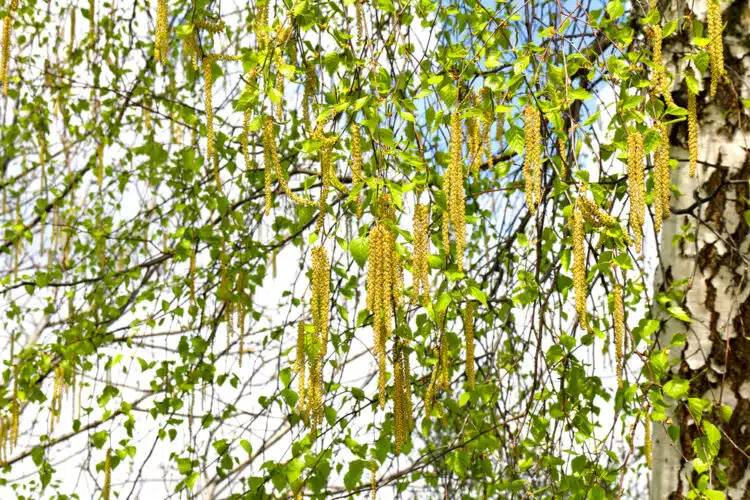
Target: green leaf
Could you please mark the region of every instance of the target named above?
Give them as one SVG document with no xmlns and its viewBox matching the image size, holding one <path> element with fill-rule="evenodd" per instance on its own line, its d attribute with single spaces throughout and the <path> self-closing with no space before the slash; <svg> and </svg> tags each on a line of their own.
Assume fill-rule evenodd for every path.
<svg viewBox="0 0 750 500">
<path fill-rule="evenodd" d="M 364 267 L 365 264 L 368 258 L 369 247 L 368 240 L 364 237 L 357 237 L 352 240 L 349 244 L 349 249 L 355 261 L 360 267 Z"/>
<path fill-rule="evenodd" d="M 670 315 L 684 322 L 691 322 L 691 319 L 687 313 L 682 307 L 678 306 L 670 306 L 667 310 Z"/>
<path fill-rule="evenodd" d="M 689 388 L 689 381 L 683 379 L 675 378 L 670 380 L 664 385 L 663 390 L 664 394 L 676 400 L 678 400 L 687 395 Z"/>
<path fill-rule="evenodd" d="M 619 18 L 624 14 L 625 10 L 623 4 L 618 0 L 612 0 L 607 3 L 606 8 L 607 13 L 609 14 L 610 18 L 615 20 Z"/>
<path fill-rule="evenodd" d="M 486 307 L 488 307 L 486 294 L 476 286 L 472 285 L 467 288 L 468 293 Z"/>
<path fill-rule="evenodd" d="M 459 399 L 459 407 L 463 407 L 469 402 L 471 395 L 470 393 L 466 392 L 462 394 L 461 395 Z"/>
</svg>

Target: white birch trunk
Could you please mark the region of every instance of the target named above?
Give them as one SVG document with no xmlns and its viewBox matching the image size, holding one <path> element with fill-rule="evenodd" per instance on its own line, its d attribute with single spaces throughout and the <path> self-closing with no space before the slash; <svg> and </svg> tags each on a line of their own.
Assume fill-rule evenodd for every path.
<svg viewBox="0 0 750 500">
<path fill-rule="evenodd" d="M 671 131 L 672 157 L 680 160 L 671 180 L 684 195 L 671 198 L 674 215 L 664 222 L 661 249 L 661 266 L 657 269 L 656 292 L 666 289 L 672 283 L 685 279 L 690 280 L 682 305 L 694 320 L 689 325 L 670 318 L 663 325 L 657 348 L 668 346 L 673 333 L 684 333 L 688 339 L 682 349 L 672 349 L 672 358 L 681 360 L 673 368 L 684 379 L 691 379 L 691 397 L 708 397 L 718 407 L 728 405 L 734 410 L 729 424 L 722 424 L 717 411 L 710 418 L 723 432 L 719 457 L 727 460 L 727 499 L 750 500 L 750 231 L 744 215 L 750 208 L 750 116 L 740 100 L 750 99 L 750 2 L 746 0 L 723 1 L 725 67 L 728 80 L 720 86 L 714 99 L 708 96 L 710 75 L 704 75 L 703 91 L 697 98 L 699 133 L 699 162 L 695 178 L 689 178 L 686 123 L 675 124 Z M 655 423 L 653 430 L 653 472 L 650 491 L 652 500 L 683 499 L 695 481 L 691 465 L 694 453 L 690 442 L 701 433 L 684 405 L 672 413 L 673 422 L 682 429 L 677 442 L 670 440 L 663 423 Z M 662 7 L 667 20 L 686 15 L 690 8 L 698 18 L 705 22 L 707 0 L 674 0 Z M 680 60 L 690 39 L 665 39 L 665 60 L 672 64 L 672 71 L 683 67 Z M 686 89 L 680 76 L 674 92 L 676 102 L 686 108 Z M 686 224 L 696 242 L 673 245 L 673 237 L 684 233 Z"/>
</svg>

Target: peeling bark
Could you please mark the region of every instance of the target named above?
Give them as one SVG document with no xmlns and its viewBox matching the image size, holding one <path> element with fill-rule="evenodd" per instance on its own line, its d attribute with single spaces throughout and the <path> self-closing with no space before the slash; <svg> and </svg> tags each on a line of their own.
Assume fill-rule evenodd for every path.
<svg viewBox="0 0 750 500">
<path fill-rule="evenodd" d="M 726 459 L 726 466 L 719 466 L 726 475 L 726 485 L 719 485 L 720 474 L 713 473 L 714 489 L 724 489 L 729 500 L 750 500 L 750 231 L 744 213 L 750 209 L 748 186 L 750 179 L 750 113 L 743 109 L 742 99 L 750 99 L 750 5 L 747 0 L 736 0 L 723 4 L 725 59 L 728 81 L 722 84 L 713 99 L 708 97 L 709 77 L 704 74 L 703 91 L 698 97 L 699 163 L 695 179 L 688 176 L 687 123 L 677 123 L 671 129 L 672 157 L 680 160 L 677 170 L 673 172 L 673 182 L 683 195 L 672 199 L 673 216 L 664 222 L 662 235 L 661 266 L 657 269 L 656 290 L 665 290 L 680 280 L 689 280 L 681 306 L 694 318 L 690 324 L 664 318 L 656 349 L 668 346 L 674 333 L 684 333 L 688 341 L 680 348 L 672 348 L 672 359 L 679 359 L 674 371 L 682 378 L 691 380 L 690 396 L 710 399 L 715 404 L 711 420 L 723 432 L 719 460 Z M 666 433 L 666 425 L 653 425 L 654 467 L 650 492 L 652 500 L 683 499 L 697 478 L 692 469 L 693 450 L 692 441 L 702 433 L 687 408 L 683 405 L 671 412 L 672 422 L 682 430 L 679 439 L 673 442 Z M 705 19 L 706 0 L 693 2 L 675 1 L 663 7 L 664 17 L 670 20 L 693 11 L 700 19 Z M 678 69 L 689 38 L 665 40 L 665 55 Z M 673 236 L 684 233 L 684 225 L 695 235 L 695 242 L 672 246 Z M 683 86 L 673 90 L 676 103 L 686 108 L 686 90 Z M 727 404 L 733 411 L 729 423 L 723 423 L 718 408 Z"/>
</svg>

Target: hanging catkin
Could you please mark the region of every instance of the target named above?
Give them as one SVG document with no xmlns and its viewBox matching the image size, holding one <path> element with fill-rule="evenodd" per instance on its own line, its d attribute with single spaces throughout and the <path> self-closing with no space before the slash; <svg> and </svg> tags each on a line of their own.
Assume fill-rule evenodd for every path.
<svg viewBox="0 0 750 500">
<path fill-rule="evenodd" d="M 212 63 L 219 61 L 236 61 L 241 59 L 241 56 L 235 56 L 220 54 L 207 54 L 202 61 L 202 67 L 205 84 L 205 105 L 207 132 L 207 150 L 206 157 L 208 162 L 212 164 L 217 188 L 221 191 L 221 181 L 219 173 L 218 160 L 215 149 L 215 134 L 213 120 L 212 91 L 213 82 L 212 71 Z"/>
<path fill-rule="evenodd" d="M 572 215 L 569 223 L 572 232 L 573 246 L 573 280 L 575 295 L 575 308 L 578 315 L 579 325 L 582 329 L 586 329 L 587 325 L 587 319 L 586 304 L 587 296 L 586 273 L 583 218 L 581 203 L 579 202 L 574 206 Z"/>
<path fill-rule="evenodd" d="M 655 127 L 661 142 L 657 147 L 654 157 L 654 203 L 655 229 L 657 232 L 661 229 L 662 219 L 670 216 L 670 185 L 669 152 L 669 138 L 667 128 L 665 124 L 658 122 Z"/>
<path fill-rule="evenodd" d="M 429 274 L 428 255 L 429 257 L 429 212 L 428 207 L 422 204 L 417 204 L 415 208 L 413 223 L 413 238 L 414 246 L 412 258 L 412 269 L 413 279 L 412 302 L 419 303 L 420 295 L 422 304 L 426 307 L 430 299 Z"/>
<path fill-rule="evenodd" d="M 471 115 L 467 117 L 465 121 L 466 125 L 469 161 L 469 167 L 466 171 L 466 176 L 470 172 L 478 171 L 479 166 L 483 152 L 482 146 L 480 124 L 476 116 Z M 469 94 L 469 101 L 472 108 L 476 108 L 478 104 L 476 93 L 472 90 Z"/>
<path fill-rule="evenodd" d="M 643 137 L 640 132 L 633 130 L 628 132 L 627 142 L 628 150 L 627 167 L 628 179 L 628 191 L 630 199 L 630 225 L 633 231 L 635 245 L 637 253 L 640 253 L 642 246 L 643 226 L 645 215 L 644 157 Z"/>
<path fill-rule="evenodd" d="M 12 26 L 12 17 L 15 11 L 18 7 L 18 0 L 12 0 L 9 7 L 10 7 L 3 20 L 2 44 L 0 58 L 0 79 L 3 83 L 3 92 L 5 96 L 7 96 L 8 90 L 9 70 L 10 48 L 10 37 Z"/>
<path fill-rule="evenodd" d="M 651 416 L 650 411 L 646 410 L 645 415 L 645 437 L 644 452 L 646 460 L 647 466 L 650 469 L 652 469 L 652 448 L 651 425 Z"/>
<path fill-rule="evenodd" d="M 722 33 L 722 20 L 720 0 L 708 0 L 708 9 L 707 18 L 709 43 L 708 47 L 711 75 L 710 96 L 714 98 L 720 79 L 725 75 Z"/>
<path fill-rule="evenodd" d="M 624 308 L 621 285 L 615 284 L 613 292 L 614 322 L 614 334 L 616 358 L 616 370 L 618 387 L 622 387 L 623 355 L 623 347 L 625 324 Z"/>
<path fill-rule="evenodd" d="M 688 87 L 688 139 L 689 161 L 689 173 L 690 177 L 694 176 L 696 171 L 698 156 L 698 125 L 697 116 L 696 95 Z"/>
<path fill-rule="evenodd" d="M 238 274 L 236 282 L 236 288 L 235 292 L 238 298 L 237 313 L 237 324 L 239 331 L 239 365 L 241 368 L 243 359 L 244 347 L 245 323 L 247 308 L 245 292 L 244 272 L 240 271 Z"/>
<path fill-rule="evenodd" d="M 95 47 L 97 39 L 96 9 L 96 0 L 89 0 L 89 20 L 90 30 L 89 34 L 90 40 L 89 38 L 90 47 Z"/>
<path fill-rule="evenodd" d="M 408 362 L 408 353 L 404 350 L 403 345 L 399 342 L 394 347 L 394 386 L 393 390 L 394 404 L 394 412 L 395 440 L 394 445 L 395 453 L 399 454 L 403 446 L 408 440 L 413 427 L 412 406 L 410 389 L 409 389 L 411 381 Z"/>
<path fill-rule="evenodd" d="M 651 93 L 654 98 L 662 96 L 669 105 L 673 102 L 670 87 L 669 78 L 663 60 L 662 43 L 663 33 L 661 25 L 657 23 L 649 27 L 648 35 L 652 48 L 652 62 L 654 66 L 652 74 L 651 85 Z"/>
<path fill-rule="evenodd" d="M 212 67 L 213 58 L 209 57 L 205 57 L 202 62 L 202 67 L 205 83 L 205 110 L 207 123 L 207 155 L 206 153 L 207 162 L 212 165 L 214 176 L 217 188 L 221 188 L 221 184 L 218 167 L 218 163 L 215 152 L 215 143 L 213 119 L 212 92 L 212 87 L 213 83 L 212 76 Z"/>
<path fill-rule="evenodd" d="M 156 28 L 154 46 L 154 55 L 155 59 L 165 65 L 167 61 L 168 43 L 168 33 L 169 29 L 168 24 L 168 0 L 157 0 L 157 5 Z"/>
<path fill-rule="evenodd" d="M 474 347 L 473 305 L 473 302 L 470 300 L 466 302 L 464 314 L 464 324 L 466 348 L 465 372 L 470 390 L 474 390 L 475 386 L 475 370 Z"/>
<path fill-rule="evenodd" d="M 302 118 L 303 123 L 308 134 L 312 134 L 312 127 L 310 115 L 310 107 L 316 91 L 317 83 L 317 77 L 314 64 L 307 62 L 306 65 L 306 70 L 303 95 L 302 110 L 303 115 Z"/>
<path fill-rule="evenodd" d="M 594 227 L 602 227 L 613 228 L 617 226 L 618 224 L 617 218 L 606 212 L 600 209 L 596 203 L 588 198 L 583 192 L 580 192 L 577 200 L 581 207 L 583 218 Z"/>
<path fill-rule="evenodd" d="M 482 148 L 486 157 L 487 165 L 487 169 L 492 170 L 494 163 L 492 152 L 492 147 L 491 128 L 495 120 L 494 105 L 488 87 L 482 87 L 480 94 L 482 99 L 487 107 L 483 114 L 481 136 Z M 478 175 L 479 166 L 481 165 L 477 164 L 474 174 Z"/>
<path fill-rule="evenodd" d="M 361 143 L 361 133 L 359 125 L 355 122 L 352 122 L 350 131 L 351 133 L 351 155 L 350 166 L 352 173 L 352 181 L 354 184 L 359 183 L 364 181 L 362 170 L 363 165 Z M 358 193 L 355 202 L 357 209 L 357 217 L 361 219 L 362 211 L 362 205 L 361 194 Z"/>
<path fill-rule="evenodd" d="M 58 365 L 54 372 L 53 395 L 52 395 L 50 407 L 50 419 L 49 424 L 50 434 L 54 433 L 55 425 L 60 422 L 61 413 L 62 399 L 64 388 L 64 369 L 62 365 Z"/>
<path fill-rule="evenodd" d="M 111 490 L 111 448 L 108 448 L 105 456 L 104 471 L 104 484 L 102 488 L 101 500 L 110 500 Z"/>
<path fill-rule="evenodd" d="M 328 260 L 327 253 L 324 247 L 320 246 L 312 249 L 312 296 L 311 305 L 313 321 L 317 340 L 320 344 L 321 352 L 324 356 L 327 350 L 328 336 L 328 323 L 330 304 L 330 266 Z"/>
<path fill-rule="evenodd" d="M 317 429 L 321 426 L 323 417 L 323 371 L 324 359 L 327 351 L 328 337 L 328 323 L 330 304 L 330 266 L 325 248 L 321 246 L 312 249 L 312 294 L 311 305 L 317 350 L 317 354 L 310 367 L 310 386 L 308 391 L 312 391 L 308 409 L 313 430 Z"/>
<path fill-rule="evenodd" d="M 284 63 L 282 55 L 284 49 L 280 47 L 275 52 L 276 77 L 275 88 L 280 100 L 276 103 L 276 112 L 278 121 L 283 121 L 283 102 L 284 80 L 284 76 L 281 71 L 281 69 Z M 279 37 L 278 43 L 284 43 L 283 38 L 289 33 L 285 30 L 283 30 Z"/>
<path fill-rule="evenodd" d="M 561 162 L 561 166 L 559 175 L 561 180 L 566 180 L 569 174 L 567 152 L 566 143 L 566 139 L 563 135 L 558 138 L 558 151 L 560 156 Z"/>
<path fill-rule="evenodd" d="M 525 183 L 525 194 L 528 208 L 532 216 L 536 213 L 536 208 L 540 202 L 541 194 L 541 144 L 540 129 L 541 125 L 539 112 L 537 108 L 530 103 L 523 110 L 526 149 L 524 158 L 523 171 Z"/>
<path fill-rule="evenodd" d="M 328 193 L 332 182 L 332 178 L 335 174 L 332 159 L 333 146 L 335 142 L 335 137 L 327 137 L 323 136 L 321 127 L 320 137 L 323 142 L 320 152 L 320 166 L 321 188 L 321 193 L 319 201 L 319 213 L 316 227 L 316 231 L 320 232 L 323 228 L 328 205 Z"/>
<path fill-rule="evenodd" d="M 265 165 L 267 169 L 273 168 L 278 181 L 286 195 L 291 199 L 296 202 L 306 206 L 315 206 L 315 202 L 310 200 L 304 199 L 295 194 L 290 188 L 284 174 L 281 169 L 281 166 L 276 145 L 275 133 L 273 119 L 271 116 L 265 116 L 263 123 L 263 137 L 264 159 Z"/>
<path fill-rule="evenodd" d="M 298 405 L 297 410 L 303 417 L 305 414 L 305 405 L 306 383 L 306 370 L 305 347 L 305 339 L 306 333 L 304 324 L 300 322 L 298 325 L 297 336 L 296 358 L 294 367 L 294 371 L 298 374 Z"/>
<path fill-rule="evenodd" d="M 378 360 L 379 370 L 379 401 L 381 408 L 385 406 L 386 392 L 386 342 L 392 331 L 392 320 L 395 306 L 400 308 L 401 302 L 400 292 L 402 285 L 401 266 L 400 257 L 396 251 L 395 240 L 395 235 L 388 225 L 386 221 L 394 221 L 394 212 L 389 195 L 382 195 L 379 204 L 379 220 L 371 230 L 369 234 L 367 293 L 366 307 L 373 315 L 373 326 L 374 340 L 373 351 Z"/>
<path fill-rule="evenodd" d="M 453 227 L 456 246 L 456 261 L 459 272 L 463 272 L 464 264 L 463 254 L 465 246 L 465 198 L 462 153 L 463 142 L 461 120 L 459 111 L 455 110 L 451 115 L 450 130 L 450 164 L 444 178 L 444 187 L 447 203 L 447 210 L 444 215 L 443 228 L 443 239 L 446 255 L 450 253 L 449 224 Z"/>
</svg>

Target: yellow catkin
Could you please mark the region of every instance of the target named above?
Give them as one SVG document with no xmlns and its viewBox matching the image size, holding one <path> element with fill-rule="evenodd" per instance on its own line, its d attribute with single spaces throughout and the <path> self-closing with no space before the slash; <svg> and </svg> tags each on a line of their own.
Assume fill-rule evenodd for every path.
<svg viewBox="0 0 750 500">
<path fill-rule="evenodd" d="M 267 217 L 270 213 L 273 202 L 272 173 L 274 166 L 274 161 L 273 157 L 268 155 L 269 151 L 265 154 L 264 169 L 264 213 Z M 270 130 L 269 134 L 273 135 L 273 123 L 270 116 L 266 118 L 269 122 L 268 126 Z M 246 112 L 246 127 L 249 127 L 249 109 Z M 249 158 L 249 154 L 246 153 L 246 165 L 250 166 Z M 277 173 L 277 175 L 281 184 L 282 180 L 281 175 Z M 264 127 L 264 142 L 265 140 L 266 129 Z M 275 158 L 278 158 L 277 153 Z"/>
<path fill-rule="evenodd" d="M 237 324 L 239 331 L 239 366 L 242 367 L 242 362 L 244 350 L 245 322 L 247 310 L 246 308 L 244 282 L 244 274 L 241 270 L 238 274 L 236 282 L 236 288 L 235 292 L 238 298 L 237 313 Z"/>
<path fill-rule="evenodd" d="M 234 56 L 219 54 L 207 54 L 202 61 L 202 67 L 205 84 L 205 96 L 204 94 L 207 131 L 207 149 L 206 156 L 207 160 L 212 166 L 217 188 L 221 189 L 221 181 L 219 173 L 218 158 L 215 149 L 215 134 L 213 120 L 212 89 L 213 84 L 212 73 L 212 64 L 217 61 L 233 61 L 240 60 L 241 56 Z"/>
<path fill-rule="evenodd" d="M 394 382 L 393 389 L 394 411 L 394 453 L 399 454 L 406 440 L 406 430 L 404 424 L 405 401 L 404 396 L 404 391 L 403 368 L 400 349 L 396 347 L 393 354 L 393 378 Z"/>
<path fill-rule="evenodd" d="M 707 15 L 708 33 L 709 42 L 708 49 L 711 73 L 710 96 L 714 97 L 720 81 L 725 74 L 722 32 L 722 17 L 720 0 L 708 0 L 708 11 Z"/>
<path fill-rule="evenodd" d="M 411 395 L 410 385 L 411 381 L 409 370 L 408 353 L 404 348 L 403 344 L 399 343 L 394 346 L 393 356 L 394 370 L 394 385 L 393 389 L 394 407 L 394 447 L 396 455 L 400 452 L 403 446 L 408 442 L 413 426 Z"/>
<path fill-rule="evenodd" d="M 327 351 L 328 337 L 328 323 L 330 304 L 330 266 L 325 248 L 321 246 L 312 249 L 312 298 L 311 303 L 312 315 L 318 349 L 318 353 L 315 365 L 315 377 L 316 383 L 314 389 L 316 393 L 311 413 L 313 429 L 317 429 L 322 423 L 323 414 L 322 391 L 322 375 L 324 360 Z"/>
<path fill-rule="evenodd" d="M 645 437 L 644 452 L 648 468 L 651 469 L 652 467 L 652 448 L 651 425 L 651 415 L 649 411 L 646 411 L 645 416 Z"/>
<path fill-rule="evenodd" d="M 362 47 L 364 43 L 365 37 L 364 17 L 363 0 L 355 0 L 356 27 L 357 29 L 357 38 L 359 46 Z"/>
<path fill-rule="evenodd" d="M 278 181 L 286 195 L 291 199 L 296 202 L 306 206 L 315 206 L 315 202 L 310 200 L 304 199 L 295 194 L 290 188 L 286 179 L 282 172 L 276 144 L 275 133 L 273 119 L 271 116 L 265 116 L 263 124 L 263 137 L 264 159 L 266 168 L 273 168 Z"/>
<path fill-rule="evenodd" d="M 673 103 L 670 88 L 669 78 L 663 61 L 662 42 L 663 34 L 661 24 L 657 24 L 650 26 L 648 33 L 652 49 L 652 62 L 654 66 L 652 74 L 651 85 L 651 94 L 655 98 L 663 95 L 667 103 Z"/>
<path fill-rule="evenodd" d="M 311 305 L 313 321 L 318 342 L 320 342 L 321 351 L 324 355 L 327 349 L 328 337 L 328 321 L 330 305 L 330 266 L 328 260 L 327 253 L 324 247 L 320 246 L 312 249 L 312 296 Z"/>
<path fill-rule="evenodd" d="M 351 154 L 350 167 L 352 171 L 352 181 L 354 184 L 359 183 L 364 181 L 362 169 L 363 164 L 361 144 L 361 133 L 359 125 L 355 122 L 352 122 L 350 131 L 351 133 Z M 356 203 L 358 218 L 361 218 L 361 210 L 362 204 L 361 197 L 358 193 L 355 204 Z"/>
<path fill-rule="evenodd" d="M 523 109 L 525 138 L 526 149 L 524 158 L 523 171 L 525 183 L 525 195 L 528 208 L 532 216 L 536 213 L 536 209 L 540 201 L 541 193 L 541 158 L 540 117 L 538 109 L 530 103 Z"/>
<path fill-rule="evenodd" d="M 90 45 L 93 47 L 96 43 L 97 34 L 96 13 L 96 0 L 89 0 L 89 9 L 90 39 Z"/>
<path fill-rule="evenodd" d="M 558 151 L 560 156 L 561 162 L 561 166 L 559 175 L 562 180 L 566 180 L 569 174 L 567 152 L 566 143 L 566 139 L 563 135 L 558 138 Z"/>
<path fill-rule="evenodd" d="M 252 122 L 252 111 L 249 107 L 243 111 L 243 130 L 241 138 L 241 150 L 245 164 L 246 169 L 251 169 L 251 163 L 249 146 L 250 126 Z"/>
<path fill-rule="evenodd" d="M 191 33 L 188 34 L 184 41 L 185 46 L 183 53 L 184 57 L 189 57 L 193 70 L 194 71 L 198 71 L 199 50 L 199 46 L 197 29 L 194 28 Z"/>
<path fill-rule="evenodd" d="M 377 467 L 376 461 L 374 459 L 371 461 L 370 468 L 371 482 L 370 486 L 371 494 L 371 500 L 376 500 L 377 486 L 377 481 L 376 477 Z"/>
<path fill-rule="evenodd" d="M 426 307 L 430 299 L 429 272 L 428 258 L 429 256 L 429 212 L 428 207 L 422 204 L 417 204 L 415 208 L 413 223 L 413 236 L 414 246 L 412 260 L 413 288 L 412 293 L 412 302 L 417 304 L 421 296 L 422 304 Z"/>
<path fill-rule="evenodd" d="M 400 293 L 402 283 L 400 258 L 396 250 L 395 235 L 384 221 L 394 221 L 394 214 L 389 195 L 382 195 L 380 202 L 380 219 L 370 231 L 368 256 L 369 264 L 367 282 L 367 295 L 366 304 L 367 308 L 373 315 L 373 322 L 374 342 L 373 351 L 378 360 L 379 370 L 379 401 L 381 408 L 385 406 L 386 360 L 386 342 L 392 332 L 392 323 L 394 307 L 400 307 L 402 301 Z"/>
<path fill-rule="evenodd" d="M 319 201 L 319 211 L 316 229 L 319 233 L 323 228 L 328 205 L 328 193 L 332 182 L 332 178 L 335 174 L 332 162 L 332 156 L 333 146 L 335 142 L 335 137 L 324 137 L 321 130 L 321 137 L 323 141 L 320 152 L 320 166 L 321 188 L 321 193 Z"/>
<path fill-rule="evenodd" d="M 450 246 L 448 236 L 448 224 L 452 225 L 456 244 L 456 261 L 459 272 L 463 272 L 464 265 L 465 231 L 465 198 L 462 153 L 463 141 L 461 121 L 459 110 L 455 110 L 451 115 L 450 136 L 450 164 L 444 180 L 444 190 L 446 191 L 447 209 L 448 218 L 444 221 L 443 232 L 443 237 L 446 254 L 449 254 Z"/>
<path fill-rule="evenodd" d="M 221 32 L 225 29 L 226 25 L 224 21 L 214 19 L 198 18 L 193 21 L 194 26 L 199 29 L 207 32 L 213 35 L 217 34 Z"/>
<path fill-rule="evenodd" d="M 474 116 L 469 116 L 466 120 L 467 141 L 469 157 L 469 167 L 466 173 L 478 171 L 479 166 L 481 162 L 481 158 L 483 153 L 481 137 L 481 132 L 479 120 Z M 478 104 L 476 95 L 472 90 L 469 95 L 469 99 L 470 105 L 474 108 L 476 108 Z"/>
<path fill-rule="evenodd" d="M 98 145 L 96 150 L 97 178 L 97 182 L 99 190 L 103 189 L 102 188 L 104 171 L 104 142 L 100 141 Z"/>
<path fill-rule="evenodd" d="M 10 446 L 11 452 L 17 444 L 19 433 L 19 413 L 20 405 L 18 397 L 17 381 L 16 380 L 11 405 L 11 414 L 10 425 L 11 425 L 9 446 Z M 17 379 L 14 368 L 14 379 Z"/>
<path fill-rule="evenodd" d="M 76 16 L 77 8 L 71 8 L 70 21 L 69 41 L 68 50 L 68 59 L 70 59 L 75 45 L 76 25 Z"/>
<path fill-rule="evenodd" d="M 618 226 L 617 218 L 606 212 L 600 209 L 596 203 L 585 196 L 584 192 L 580 192 L 578 198 L 583 217 L 590 224 L 595 227 L 602 227 L 613 228 Z"/>
<path fill-rule="evenodd" d="M 579 325 L 582 329 L 586 329 L 587 321 L 586 301 L 587 297 L 586 270 L 585 258 L 584 235 L 583 219 L 581 202 L 575 204 L 570 222 L 573 242 L 573 280 L 575 295 L 575 308 L 578 315 Z"/>
<path fill-rule="evenodd" d="M 656 231 L 660 231 L 662 219 L 670 216 L 670 185 L 669 150 L 670 148 L 668 130 L 665 124 L 658 122 L 655 127 L 661 142 L 657 147 L 654 157 L 654 199 L 655 227 Z"/>
<path fill-rule="evenodd" d="M 303 115 L 302 118 L 303 123 L 308 134 L 312 134 L 312 127 L 310 115 L 310 107 L 316 91 L 317 81 L 317 76 L 315 70 L 315 66 L 311 63 L 306 63 L 306 72 L 303 95 L 302 110 Z"/>
<path fill-rule="evenodd" d="M 296 357 L 294 368 L 294 372 L 298 374 L 298 411 L 301 415 L 304 414 L 305 403 L 306 383 L 305 338 L 305 328 L 304 323 L 298 323 Z"/>
<path fill-rule="evenodd" d="M 467 301 L 464 312 L 464 324 L 466 348 L 466 362 L 465 371 L 469 388 L 474 391 L 475 383 L 475 371 L 474 348 L 474 337 L 473 314 L 473 301 Z"/>
<path fill-rule="evenodd" d="M 282 48 L 278 48 L 276 51 L 275 65 L 276 63 L 276 77 L 275 88 L 279 96 L 279 100 L 276 105 L 277 119 L 282 122 L 283 119 L 283 101 L 284 81 L 284 77 L 281 71 L 281 68 L 284 63 L 282 56 Z"/>
<path fill-rule="evenodd" d="M 157 6 L 156 27 L 154 47 L 154 55 L 155 59 L 163 64 L 166 64 L 168 48 L 168 33 L 169 29 L 168 24 L 168 0 L 157 0 Z"/>
<path fill-rule="evenodd" d="M 193 248 L 190 255 L 189 281 L 189 291 L 190 307 L 192 308 L 195 304 L 195 285 L 196 263 L 196 259 L 197 249 Z"/>
<path fill-rule="evenodd" d="M 60 365 L 58 365 L 55 370 L 54 374 L 53 391 L 50 407 L 50 419 L 49 424 L 50 434 L 54 433 L 55 425 L 60 421 L 63 391 L 64 387 L 64 368 Z"/>
<path fill-rule="evenodd" d="M 495 127 L 495 140 L 500 146 L 503 136 L 504 128 L 505 114 L 501 113 L 497 115 Z"/>
<path fill-rule="evenodd" d="M 269 6 L 271 0 L 264 0 L 256 2 L 254 29 L 258 42 L 259 48 L 264 48 L 269 41 L 268 28 Z"/>
<path fill-rule="evenodd" d="M 623 355 L 623 348 L 625 325 L 625 320 L 623 298 L 621 285 L 617 284 L 614 288 L 613 293 L 614 319 L 614 335 L 616 358 L 616 370 L 618 387 L 622 387 Z"/>
<path fill-rule="evenodd" d="M 213 58 L 207 57 L 202 60 L 202 66 L 205 82 L 205 110 L 207 123 L 207 152 L 206 156 L 207 160 L 212 166 L 217 187 L 221 186 L 218 167 L 218 163 L 215 152 L 215 142 L 213 120 L 212 91 L 212 69 L 211 69 Z"/>
<path fill-rule="evenodd" d="M 634 130 L 629 132 L 627 137 L 628 157 L 627 161 L 628 185 L 628 191 L 630 199 L 630 225 L 633 231 L 634 241 L 637 253 L 640 253 L 642 246 L 643 226 L 645 215 L 644 156 L 643 138 L 640 132 Z"/>
<path fill-rule="evenodd" d="M 437 379 L 438 387 L 445 391 L 449 390 L 450 376 L 449 347 L 446 330 L 447 318 L 447 310 L 444 310 L 442 314 L 440 332 L 439 350 L 438 359 L 438 377 Z"/>
<path fill-rule="evenodd" d="M 492 125 L 495 120 L 495 115 L 491 96 L 487 87 L 483 87 L 481 90 L 482 99 L 487 107 L 483 114 L 481 137 L 482 145 L 486 158 L 488 171 L 492 169 L 494 162 L 492 152 L 492 143 L 490 134 Z M 478 167 L 481 165 L 477 165 L 477 170 L 473 173 L 478 174 Z"/>
<path fill-rule="evenodd" d="M 111 456 L 112 452 L 111 448 L 108 448 L 105 456 L 104 471 L 104 483 L 102 489 L 101 500 L 110 500 L 111 490 Z"/>
<path fill-rule="evenodd" d="M 689 173 L 690 177 L 694 176 L 696 171 L 698 156 L 698 125 L 697 116 L 696 95 L 688 88 L 688 139 L 689 161 Z"/>
<path fill-rule="evenodd" d="M 8 416 L 3 416 L 0 420 L 0 465 L 5 466 L 7 463 L 8 450 L 7 443 L 8 439 L 7 438 L 9 425 Z"/>
<path fill-rule="evenodd" d="M 438 348 L 438 361 L 433 370 L 425 392 L 424 400 L 425 412 L 425 417 L 428 421 L 431 416 L 436 395 L 438 389 L 448 390 L 449 380 L 448 348 L 445 330 L 447 310 L 444 310 L 438 319 L 440 332 Z M 443 410 L 439 406 L 437 409 L 442 416 Z"/>
<path fill-rule="evenodd" d="M 2 52 L 0 58 L 0 79 L 3 83 L 3 92 L 6 97 L 8 91 L 9 69 L 10 45 L 10 35 L 12 22 L 10 13 L 4 17 L 3 22 L 2 45 Z"/>
</svg>

